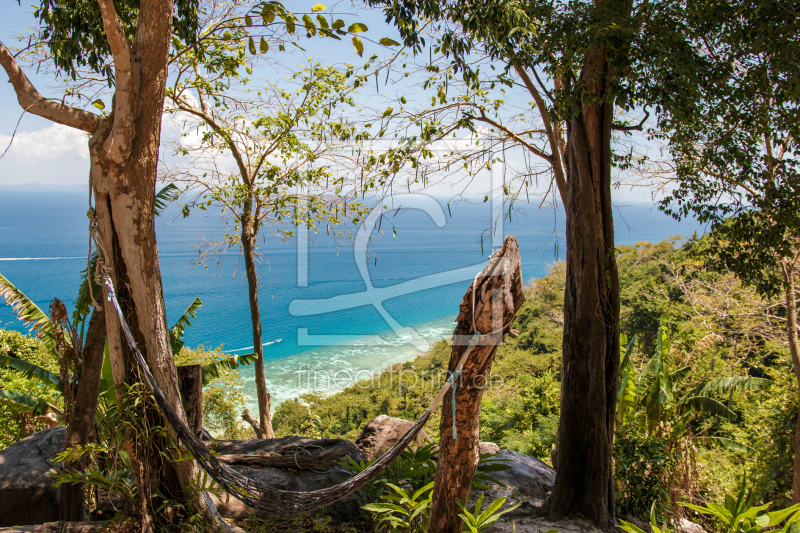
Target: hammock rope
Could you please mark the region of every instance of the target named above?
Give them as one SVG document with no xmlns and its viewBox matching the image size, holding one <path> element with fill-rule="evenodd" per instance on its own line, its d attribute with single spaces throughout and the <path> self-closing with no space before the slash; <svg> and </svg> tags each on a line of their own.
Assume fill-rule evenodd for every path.
<svg viewBox="0 0 800 533">
<path fill-rule="evenodd" d="M 108 268 L 99 259 L 97 269 L 108 292 L 108 300 L 112 305 L 119 320 L 125 339 L 133 354 L 144 379 L 163 415 L 175 432 L 179 441 L 184 445 L 200 466 L 226 492 L 251 507 L 270 513 L 288 517 L 321 509 L 357 491 L 380 476 L 385 468 L 391 464 L 418 435 L 448 391 L 452 388 L 455 403 L 455 385 L 472 350 L 484 337 L 488 338 L 492 335 L 480 335 L 476 344 L 471 343 L 461 358 L 452 374 L 427 409 L 393 447 L 360 473 L 337 485 L 327 488 L 305 492 L 280 490 L 244 476 L 218 460 L 182 420 L 159 387 L 134 339 L 117 299 Z M 453 438 L 457 437 L 455 425 L 455 404 L 453 410 Z"/>
</svg>

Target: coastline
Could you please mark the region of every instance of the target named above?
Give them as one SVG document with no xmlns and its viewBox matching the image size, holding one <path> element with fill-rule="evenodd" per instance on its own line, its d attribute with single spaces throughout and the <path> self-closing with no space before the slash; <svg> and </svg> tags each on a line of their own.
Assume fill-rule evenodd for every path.
<svg viewBox="0 0 800 533">
<path fill-rule="evenodd" d="M 280 358 L 265 360 L 265 368 L 267 388 L 272 396 L 272 411 L 284 401 L 296 398 L 303 394 L 312 392 L 329 396 L 341 391 L 357 382 L 379 374 L 393 365 L 413 360 L 428 351 L 419 349 L 412 342 L 412 337 L 407 335 L 399 336 L 392 331 L 373 336 L 366 336 L 344 343 L 313 347 L 306 351 Z M 455 315 L 453 315 L 409 326 L 431 346 L 440 340 L 449 338 L 453 331 Z M 252 410 L 257 408 L 254 367 L 251 365 L 239 371 L 245 386 L 242 391 L 247 398 L 247 407 Z"/>
</svg>

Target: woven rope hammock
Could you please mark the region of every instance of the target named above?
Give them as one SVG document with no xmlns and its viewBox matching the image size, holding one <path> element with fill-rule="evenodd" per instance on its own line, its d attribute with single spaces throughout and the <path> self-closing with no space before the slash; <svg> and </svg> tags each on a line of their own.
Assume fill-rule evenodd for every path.
<svg viewBox="0 0 800 533">
<path fill-rule="evenodd" d="M 105 266 L 101 263 L 97 266 L 108 292 L 108 300 L 112 303 L 127 342 L 133 353 L 144 379 L 164 417 L 176 433 L 179 440 L 188 450 L 204 471 L 228 493 L 248 506 L 274 514 L 290 517 L 303 513 L 319 510 L 355 492 L 377 478 L 388 465 L 392 463 L 417 436 L 447 392 L 452 388 L 472 349 L 466 350 L 456 368 L 429 407 L 395 445 L 366 469 L 344 482 L 328 488 L 305 492 L 279 490 L 244 476 L 219 461 L 182 420 L 159 387 L 135 341 L 117 300 L 113 284 Z"/>
</svg>

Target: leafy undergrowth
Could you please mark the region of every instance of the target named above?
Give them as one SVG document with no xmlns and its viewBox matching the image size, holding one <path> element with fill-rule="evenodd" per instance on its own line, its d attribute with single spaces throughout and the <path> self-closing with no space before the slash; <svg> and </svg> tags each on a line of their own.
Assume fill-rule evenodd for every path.
<svg viewBox="0 0 800 533">
<path fill-rule="evenodd" d="M 275 516 L 266 519 L 250 518 L 233 522 L 246 531 L 253 533 L 298 533 L 303 532 L 326 533 L 367 533 L 372 531 L 372 525 L 355 523 L 345 524 L 333 524 L 329 516 L 320 511 L 311 515 L 303 515 L 293 518 L 287 519 Z"/>
</svg>

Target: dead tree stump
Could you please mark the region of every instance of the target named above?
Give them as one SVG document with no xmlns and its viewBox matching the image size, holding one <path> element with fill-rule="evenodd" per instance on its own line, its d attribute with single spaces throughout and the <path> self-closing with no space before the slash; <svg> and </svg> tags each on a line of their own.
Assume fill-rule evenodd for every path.
<svg viewBox="0 0 800 533">
<path fill-rule="evenodd" d="M 180 392 L 182 405 L 186 414 L 187 424 L 195 435 L 199 434 L 202 429 L 203 409 L 202 403 L 203 399 L 202 384 L 202 368 L 200 364 L 193 365 L 177 366 L 178 387 Z"/>
<path fill-rule="evenodd" d="M 461 511 L 456 502 L 456 498 L 466 503 L 479 458 L 479 436 L 480 408 L 483 391 L 487 386 L 492 364 L 498 347 L 524 301 L 520 256 L 517 240 L 512 236 L 507 236 L 501 248 L 492 256 L 488 265 L 478 276 L 463 297 L 455 330 L 448 375 L 453 373 L 472 342 L 478 341 L 464 363 L 455 383 L 456 422 L 457 438 L 453 438 L 453 423 L 452 392 L 447 392 L 443 400 L 440 427 L 439 462 L 434 487 L 429 529 L 430 533 L 458 533 L 462 531 Z"/>
</svg>

